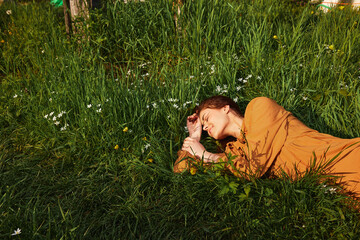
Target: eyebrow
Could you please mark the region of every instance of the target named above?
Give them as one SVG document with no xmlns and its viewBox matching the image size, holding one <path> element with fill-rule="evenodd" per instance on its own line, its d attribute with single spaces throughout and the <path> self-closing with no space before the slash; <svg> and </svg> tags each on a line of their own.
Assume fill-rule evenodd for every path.
<svg viewBox="0 0 360 240">
<path fill-rule="evenodd" d="M 202 120 L 204 123 L 204 118 L 206 113 L 204 113 L 201 119 L 202 119 Z M 203 122 L 202 124 L 203 126 Z"/>
</svg>

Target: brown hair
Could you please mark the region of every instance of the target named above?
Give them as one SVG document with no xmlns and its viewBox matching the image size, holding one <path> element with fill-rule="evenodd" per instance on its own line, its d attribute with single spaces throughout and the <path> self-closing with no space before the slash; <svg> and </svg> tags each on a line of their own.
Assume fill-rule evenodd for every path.
<svg viewBox="0 0 360 240">
<path fill-rule="evenodd" d="M 214 109 L 219 109 L 227 105 L 229 105 L 230 109 L 232 109 L 238 116 L 243 117 L 243 115 L 239 107 L 231 98 L 224 96 L 220 95 L 216 95 L 206 99 L 201 102 L 200 105 L 194 108 L 194 112 L 198 115 L 202 110 L 207 108 Z"/>
</svg>

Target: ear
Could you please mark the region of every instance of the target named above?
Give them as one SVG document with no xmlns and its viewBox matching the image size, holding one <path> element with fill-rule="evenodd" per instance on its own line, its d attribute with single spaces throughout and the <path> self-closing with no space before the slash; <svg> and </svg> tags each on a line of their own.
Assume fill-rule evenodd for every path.
<svg viewBox="0 0 360 240">
<path fill-rule="evenodd" d="M 230 106 L 229 105 L 225 105 L 223 108 L 223 110 L 225 113 L 229 113 L 230 111 Z"/>
</svg>

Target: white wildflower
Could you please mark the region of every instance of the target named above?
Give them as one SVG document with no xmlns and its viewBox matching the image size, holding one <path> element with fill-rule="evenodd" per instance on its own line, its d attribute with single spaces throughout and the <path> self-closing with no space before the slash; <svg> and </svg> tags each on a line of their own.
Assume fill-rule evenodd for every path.
<svg viewBox="0 0 360 240">
<path fill-rule="evenodd" d="M 144 68 L 147 64 L 148 63 L 144 63 L 139 65 L 140 68 Z"/>
<path fill-rule="evenodd" d="M 151 146 L 148 142 L 145 146 L 144 146 L 145 151 L 146 150 Z"/>
<path fill-rule="evenodd" d="M 16 93 L 13 97 L 13 98 L 17 98 L 18 96 Z"/>
<path fill-rule="evenodd" d="M 307 96 L 303 96 L 302 98 L 305 102 L 308 98 Z"/>
<path fill-rule="evenodd" d="M 261 80 L 261 76 L 258 76 L 257 79 L 260 80 Z"/>
<path fill-rule="evenodd" d="M 290 88 L 291 93 L 292 92 L 298 90 L 295 88 Z"/>
<path fill-rule="evenodd" d="M 92 104 L 88 104 L 87 107 L 87 108 L 91 108 L 92 106 Z"/>
<path fill-rule="evenodd" d="M 177 109 L 180 107 L 176 104 L 173 104 L 173 107 Z"/>
<path fill-rule="evenodd" d="M 12 10 L 7 10 L 6 13 L 7 15 L 11 15 L 12 14 Z"/>
<path fill-rule="evenodd" d="M 238 80 L 239 82 L 243 82 L 243 78 L 239 78 Z"/>
<path fill-rule="evenodd" d="M 184 127 L 186 133 L 188 133 L 189 132 L 187 126 Z"/>
<path fill-rule="evenodd" d="M 146 105 L 146 107 L 148 110 L 150 106 L 148 105 Z"/>
<path fill-rule="evenodd" d="M 12 236 L 21 234 L 21 230 L 22 229 L 18 228 L 17 229 L 13 231 L 15 232 L 11 234 Z"/>
<path fill-rule="evenodd" d="M 55 113 L 53 112 L 52 112 L 48 115 L 51 116 Z"/>
<path fill-rule="evenodd" d="M 97 111 L 96 109 L 96 112 L 100 113 L 102 110 L 100 107 Z"/>
<path fill-rule="evenodd" d="M 236 97 L 232 100 L 236 103 L 238 102 L 238 97 Z"/>
<path fill-rule="evenodd" d="M 62 117 L 63 113 L 64 112 L 60 112 L 57 116 L 58 118 Z"/>
<path fill-rule="evenodd" d="M 225 90 L 226 89 L 229 87 L 226 85 L 223 86 Z"/>
<path fill-rule="evenodd" d="M 157 103 L 155 102 L 153 103 L 152 104 L 153 108 L 157 108 Z"/>
<path fill-rule="evenodd" d="M 44 53 L 46 51 L 42 50 L 41 53 Z"/>
<path fill-rule="evenodd" d="M 52 119 L 53 121 L 57 121 L 55 120 L 57 119 L 55 115 Z"/>
<path fill-rule="evenodd" d="M 44 117 L 46 120 L 48 116 L 48 115 L 47 113 Z"/>
<path fill-rule="evenodd" d="M 61 122 L 57 121 L 53 123 L 56 125 L 59 125 L 60 123 Z"/>
<path fill-rule="evenodd" d="M 98 104 L 97 107 L 101 107 L 101 104 Z"/>
<path fill-rule="evenodd" d="M 179 100 L 177 99 L 169 98 L 168 101 L 171 102 L 177 102 Z"/>
<path fill-rule="evenodd" d="M 52 100 L 52 98 L 49 98 L 49 102 L 53 101 Z"/>
<path fill-rule="evenodd" d="M 238 91 L 240 91 L 242 88 L 242 86 L 237 86 L 236 89 Z"/>
<path fill-rule="evenodd" d="M 342 89 L 348 89 L 349 88 L 347 84 L 343 83 L 341 83 L 339 85 L 341 90 Z"/>
<path fill-rule="evenodd" d="M 244 79 L 248 79 L 252 78 L 252 76 L 251 74 L 249 75 Z"/>
<path fill-rule="evenodd" d="M 195 77 L 191 75 L 190 77 L 189 75 L 189 79 L 191 79 Z"/>
<path fill-rule="evenodd" d="M 329 194 L 335 194 L 337 190 L 335 187 L 332 187 L 327 190 L 331 193 Z"/>
<path fill-rule="evenodd" d="M 117 83 L 118 79 L 118 78 L 116 78 L 115 80 Z"/>
<path fill-rule="evenodd" d="M 221 87 L 219 85 L 216 87 L 216 91 L 219 92 L 221 91 Z"/>
<path fill-rule="evenodd" d="M 66 130 L 69 125 L 65 123 L 63 127 L 60 128 L 61 132 L 62 131 Z"/>
</svg>

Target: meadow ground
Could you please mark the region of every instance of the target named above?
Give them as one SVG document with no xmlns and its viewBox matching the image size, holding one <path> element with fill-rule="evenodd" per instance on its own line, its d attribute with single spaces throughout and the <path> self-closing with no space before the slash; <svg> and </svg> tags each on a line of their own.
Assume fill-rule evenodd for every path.
<svg viewBox="0 0 360 240">
<path fill-rule="evenodd" d="M 85 36 L 66 37 L 62 10 L 43 2 L 24 5 L 4 4 L 0 6 L 0 100 L 0 239 L 41 239 L 360 239 L 360 214 L 353 209 L 337 187 L 332 186 L 317 174 L 310 174 L 295 183 L 287 179 L 261 179 L 247 181 L 225 174 L 220 170 L 173 175 L 172 168 L 177 151 L 186 135 L 186 117 L 200 100 L 216 94 L 224 94 L 236 100 L 243 110 L 252 98 L 262 96 L 273 98 L 309 126 L 322 132 L 345 138 L 360 137 L 360 97 L 359 92 L 360 70 L 360 12 L 347 7 L 334 9 L 325 15 L 311 5 L 300 6 L 291 1 L 264 0 L 186 1 L 180 21 L 182 31 L 175 31 L 171 1 L 156 0 L 143 3 L 108 2 L 104 9 L 93 12 L 84 32 Z M 215 141 L 204 136 L 203 143 L 209 148 L 215 148 Z M 11 235 L 19 227 L 21 234 Z"/>
</svg>

